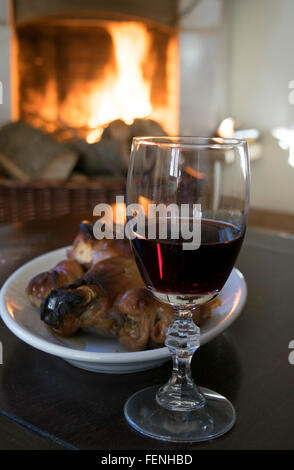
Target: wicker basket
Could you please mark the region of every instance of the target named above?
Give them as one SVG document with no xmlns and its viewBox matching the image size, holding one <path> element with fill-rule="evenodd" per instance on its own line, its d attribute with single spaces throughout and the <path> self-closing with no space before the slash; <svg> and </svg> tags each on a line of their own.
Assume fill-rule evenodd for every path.
<svg viewBox="0 0 294 470">
<path fill-rule="evenodd" d="M 94 207 L 98 203 L 102 202 L 113 203 L 117 195 L 124 195 L 125 191 L 125 179 L 110 179 L 102 178 L 98 179 L 80 182 L 74 181 L 34 181 L 27 183 L 14 180 L 0 180 L 0 223 L 8 223 L 38 219 L 48 219 L 55 216 L 68 214 L 74 212 L 82 212 L 89 213 Z"/>
</svg>

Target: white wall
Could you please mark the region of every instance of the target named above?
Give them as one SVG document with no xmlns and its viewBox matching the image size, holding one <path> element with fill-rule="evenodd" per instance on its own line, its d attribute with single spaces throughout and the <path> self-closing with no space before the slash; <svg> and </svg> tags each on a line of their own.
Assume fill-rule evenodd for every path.
<svg viewBox="0 0 294 470">
<path fill-rule="evenodd" d="M 209 135 L 214 132 L 221 117 L 225 101 L 224 91 L 223 45 L 224 39 L 223 16 L 223 0 L 199 0 L 198 4 L 187 14 L 182 17 L 180 21 L 179 49 L 180 59 L 180 135 Z M 179 5 L 180 12 L 185 12 L 187 7 L 191 4 L 191 0 L 180 0 Z"/>
<path fill-rule="evenodd" d="M 288 151 L 280 148 L 277 141 L 271 137 L 271 132 L 274 127 L 294 127 L 294 105 L 289 104 L 289 82 L 294 79 L 294 0 L 226 0 L 227 13 L 230 17 L 230 29 L 228 97 L 228 106 L 229 114 L 241 121 L 243 127 L 255 127 L 261 130 L 263 134 L 264 153 L 261 159 L 252 163 L 252 189 L 251 206 L 294 213 L 294 168 L 288 164 Z"/>
</svg>

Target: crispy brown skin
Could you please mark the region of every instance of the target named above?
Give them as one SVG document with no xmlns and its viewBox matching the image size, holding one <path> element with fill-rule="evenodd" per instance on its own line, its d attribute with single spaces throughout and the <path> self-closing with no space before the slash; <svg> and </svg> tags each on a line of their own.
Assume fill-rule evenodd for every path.
<svg viewBox="0 0 294 470">
<path fill-rule="evenodd" d="M 77 282 L 57 289 L 50 294 L 41 306 L 41 318 L 58 333 L 64 336 L 72 336 L 79 328 L 92 326 L 99 332 L 104 334 L 113 333 L 117 335 L 120 343 L 128 350 L 136 351 L 145 349 L 151 342 L 153 346 L 163 345 L 165 337 L 165 329 L 173 318 L 172 308 L 157 301 L 144 286 L 134 260 L 121 257 L 113 257 L 100 262 L 95 265 Z"/>
<path fill-rule="evenodd" d="M 210 301 L 206 304 L 202 305 L 197 309 L 192 312 L 193 322 L 199 326 L 201 326 L 208 319 L 209 319 L 211 315 L 212 309 L 217 307 L 221 305 L 221 294 L 217 296 L 217 297 Z"/>
<path fill-rule="evenodd" d="M 93 326 L 105 333 L 113 331 L 115 319 L 113 313 L 113 309 L 116 304 L 125 291 L 132 287 L 143 284 L 138 271 L 134 260 L 121 257 L 108 258 L 96 264 L 78 281 L 70 285 L 64 286 L 50 293 L 41 306 L 41 318 L 58 333 L 64 336 L 70 336 L 76 333 L 79 328 Z"/>
<path fill-rule="evenodd" d="M 153 343 L 153 346 L 162 346 L 165 339 L 165 329 L 173 320 L 173 312 L 170 306 L 163 304 L 153 297 L 149 291 L 145 288 L 132 288 L 123 295 L 118 305 L 118 312 L 125 318 L 122 326 L 118 332 L 119 341 L 127 350 L 136 351 L 146 349 L 147 346 Z"/>
<path fill-rule="evenodd" d="M 126 240 L 106 239 L 100 240 L 95 239 L 93 232 L 93 225 L 87 221 L 83 221 L 80 225 L 79 232 L 73 243 L 72 247 L 68 252 L 68 258 L 74 260 L 86 268 L 89 268 L 101 261 L 116 256 L 122 256 L 127 258 L 132 257 L 132 254 L 129 242 Z"/>
<path fill-rule="evenodd" d="M 102 334 L 116 334 L 121 345 L 129 351 L 137 351 L 152 347 L 159 347 L 164 344 L 166 328 L 173 320 L 173 311 L 171 306 L 158 301 L 145 287 L 132 254 L 129 242 L 124 240 L 96 240 L 93 235 L 93 227 L 91 223 L 85 221 L 80 224 L 80 229 L 72 247 L 68 252 L 69 259 L 61 262 L 50 271 L 40 274 L 31 280 L 27 288 L 27 294 L 33 305 L 40 306 L 41 319 L 56 332 L 63 336 L 72 336 L 81 328 L 92 327 Z M 220 302 L 218 298 L 197 310 L 193 315 L 194 322 L 199 325 L 210 316 L 211 308 Z"/>
<path fill-rule="evenodd" d="M 40 309 L 41 319 L 57 333 L 66 337 L 73 336 L 80 328 L 92 326 L 95 322 L 99 321 L 99 317 L 106 313 L 108 308 L 108 300 L 103 290 L 98 285 L 92 284 L 86 284 L 84 280 L 80 280 L 73 284 L 64 286 L 51 292 L 48 296 L 42 303 Z"/>
<path fill-rule="evenodd" d="M 84 270 L 75 260 L 63 260 L 49 271 L 41 273 L 34 277 L 29 283 L 26 290 L 29 299 L 34 306 L 39 307 L 43 301 L 51 291 L 64 285 L 65 284 L 72 283 L 84 275 Z"/>
</svg>

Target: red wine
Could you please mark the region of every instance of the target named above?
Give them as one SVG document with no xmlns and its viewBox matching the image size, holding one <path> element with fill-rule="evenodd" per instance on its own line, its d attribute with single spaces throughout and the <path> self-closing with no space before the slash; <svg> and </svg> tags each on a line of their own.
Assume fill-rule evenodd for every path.
<svg viewBox="0 0 294 470">
<path fill-rule="evenodd" d="M 192 295 L 205 295 L 219 292 L 225 283 L 233 267 L 239 252 L 244 236 L 236 226 L 225 222 L 201 219 L 201 244 L 199 248 L 194 250 L 184 250 L 181 245 L 188 242 L 180 238 L 175 240 L 169 238 L 165 240 L 159 239 L 148 239 L 137 236 L 132 242 L 133 250 L 142 276 L 147 286 L 156 291 L 163 293 L 185 294 Z"/>
</svg>

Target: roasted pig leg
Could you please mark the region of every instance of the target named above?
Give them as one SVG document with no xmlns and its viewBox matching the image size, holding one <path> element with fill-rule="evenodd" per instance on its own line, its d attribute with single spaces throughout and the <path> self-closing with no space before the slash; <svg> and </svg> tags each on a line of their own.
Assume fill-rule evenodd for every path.
<svg viewBox="0 0 294 470">
<path fill-rule="evenodd" d="M 132 254 L 129 241 L 125 240 L 108 239 L 98 240 L 93 236 L 93 224 L 87 221 L 83 221 L 80 225 L 79 232 L 74 241 L 72 246 L 68 252 L 68 258 L 76 261 L 87 269 L 99 262 L 115 256 L 120 256 L 128 258 L 132 256 Z"/>
<path fill-rule="evenodd" d="M 76 333 L 79 328 L 94 326 L 100 331 L 104 333 L 116 332 L 115 320 L 113 310 L 119 299 L 123 295 L 125 291 L 133 287 L 143 285 L 141 278 L 134 260 L 116 256 L 107 259 L 96 264 L 78 281 L 72 284 L 64 286 L 51 292 L 41 305 L 41 319 L 58 333 L 64 336 L 70 336 Z"/>
<path fill-rule="evenodd" d="M 134 288 L 127 291 L 121 298 L 116 308 L 116 315 L 115 319 L 116 331 L 120 344 L 130 351 L 138 351 L 148 348 L 155 348 L 164 346 L 166 335 L 166 329 L 174 321 L 174 312 L 171 306 L 159 301 L 145 288 Z M 197 309 L 192 313 L 194 322 L 199 326 L 210 317 L 212 308 L 221 305 L 220 300 L 217 298 L 208 304 Z"/>
<path fill-rule="evenodd" d="M 39 308 L 42 302 L 52 290 L 56 289 L 66 284 L 72 283 L 83 276 L 85 271 L 83 269 L 75 260 L 63 260 L 50 270 L 36 275 L 29 283 L 26 289 L 26 292 L 31 303 L 35 306 Z"/>
<path fill-rule="evenodd" d="M 129 290 L 122 296 L 118 305 L 118 312 L 122 319 L 121 326 L 118 331 L 119 343 L 125 347 L 128 351 L 137 351 L 145 349 L 149 345 L 157 347 L 162 346 L 165 340 L 165 332 L 166 328 L 173 320 L 173 312 L 171 307 L 158 301 L 152 295 L 146 288 L 134 288 Z"/>
<path fill-rule="evenodd" d="M 97 284 L 87 283 L 84 279 L 72 284 L 64 286 L 51 292 L 41 305 L 40 310 L 41 319 L 57 333 L 66 337 L 73 336 L 82 327 L 91 326 L 93 322 L 98 321 L 98 317 L 103 315 L 107 310 L 107 298 L 103 290 Z"/>
</svg>

